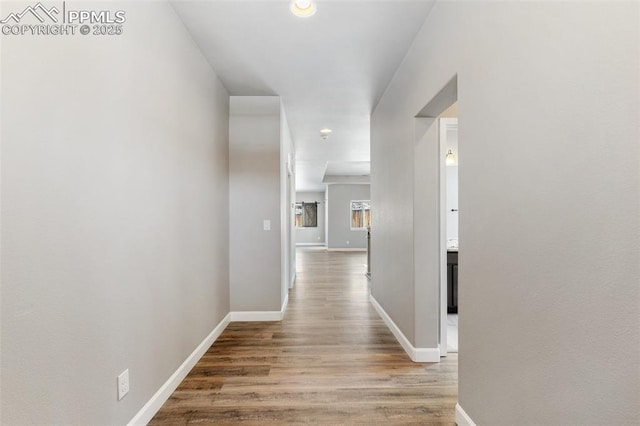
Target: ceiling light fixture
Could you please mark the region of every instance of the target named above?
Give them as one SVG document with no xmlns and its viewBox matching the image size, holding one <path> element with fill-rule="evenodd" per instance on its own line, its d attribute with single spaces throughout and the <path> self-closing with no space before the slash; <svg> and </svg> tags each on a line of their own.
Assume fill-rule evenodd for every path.
<svg viewBox="0 0 640 426">
<path fill-rule="evenodd" d="M 316 13 L 316 5 L 310 0 L 295 0 L 291 2 L 290 9 L 295 16 L 304 18 L 312 16 Z"/>
<path fill-rule="evenodd" d="M 327 128 L 324 128 L 320 130 L 320 135 L 322 139 L 326 141 L 331 133 L 332 133 L 332 130 Z"/>
<path fill-rule="evenodd" d="M 451 149 L 449 149 L 446 155 L 446 157 L 445 162 L 447 166 L 451 166 L 456 165 L 456 159 Z"/>
</svg>

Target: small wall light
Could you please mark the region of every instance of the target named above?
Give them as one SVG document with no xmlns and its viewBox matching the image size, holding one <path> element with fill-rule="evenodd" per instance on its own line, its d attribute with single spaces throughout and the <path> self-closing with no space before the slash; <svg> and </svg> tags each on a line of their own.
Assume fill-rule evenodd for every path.
<svg viewBox="0 0 640 426">
<path fill-rule="evenodd" d="M 449 149 L 446 155 L 445 162 L 446 165 L 448 166 L 452 166 L 456 165 L 456 159 L 451 149 Z"/>
<path fill-rule="evenodd" d="M 305 18 L 312 16 L 316 13 L 316 5 L 310 0 L 295 0 L 291 2 L 290 8 L 291 12 L 296 16 Z"/>
<path fill-rule="evenodd" d="M 326 141 L 331 133 L 332 133 L 332 130 L 327 128 L 324 128 L 320 130 L 320 135 L 322 139 Z"/>
</svg>

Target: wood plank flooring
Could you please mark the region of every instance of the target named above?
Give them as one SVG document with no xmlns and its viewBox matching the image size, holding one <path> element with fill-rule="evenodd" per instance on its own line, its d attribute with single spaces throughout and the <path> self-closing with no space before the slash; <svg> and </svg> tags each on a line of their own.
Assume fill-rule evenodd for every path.
<svg viewBox="0 0 640 426">
<path fill-rule="evenodd" d="M 411 361 L 369 303 L 365 270 L 366 255 L 362 253 L 344 253 L 313 249 L 297 249 L 297 285 L 290 292 L 289 307 L 282 322 L 239 322 L 231 323 L 152 420 L 150 425 L 225 424 L 397 424 L 454 425 L 454 405 L 457 400 L 457 354 L 453 354 L 436 364 L 418 364 Z"/>
</svg>

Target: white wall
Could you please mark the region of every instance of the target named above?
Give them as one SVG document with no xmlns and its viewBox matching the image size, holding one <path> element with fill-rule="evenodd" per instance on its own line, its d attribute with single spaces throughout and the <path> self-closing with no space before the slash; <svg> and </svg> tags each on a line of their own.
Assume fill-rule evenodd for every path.
<svg viewBox="0 0 640 426">
<path fill-rule="evenodd" d="M 459 187 L 460 205 L 459 223 L 464 249 L 460 254 L 459 296 L 460 315 L 459 402 L 476 424 L 637 424 L 640 420 L 640 325 L 639 321 L 640 231 L 639 56 L 638 2 L 484 2 L 437 2 L 372 116 L 372 191 L 373 213 L 372 294 L 411 340 L 416 314 L 410 307 L 414 300 L 414 218 L 406 214 L 414 209 L 414 157 L 417 153 L 413 118 L 454 75 L 458 78 L 460 161 Z M 429 285 L 437 286 L 437 276 Z"/>
<path fill-rule="evenodd" d="M 123 36 L 2 36 L 1 55 L 2 159 L 1 346 L 2 424 L 126 424 L 229 311 L 228 272 L 228 94 L 168 4 L 161 2 L 118 2 L 128 16 Z M 129 368 L 131 392 L 118 402 L 116 396 L 116 375 Z M 74 8 L 112 8 L 112 3 L 74 2 Z M 3 3 L 1 16 L 34 3 Z"/>
<path fill-rule="evenodd" d="M 325 192 L 296 192 L 296 202 L 318 202 L 317 209 L 317 227 L 313 228 L 295 228 L 296 238 L 296 243 L 299 245 L 325 245 Z"/>
<path fill-rule="evenodd" d="M 281 135 L 280 98 L 275 96 L 232 96 L 230 102 L 229 142 L 230 168 L 230 196 L 229 200 L 230 218 L 230 302 L 232 311 L 280 311 L 281 305 L 283 258 L 283 233 L 281 211 L 282 200 L 281 161 Z M 264 220 L 270 221 L 270 230 L 264 230 Z"/>
<path fill-rule="evenodd" d="M 331 184 L 327 186 L 327 204 L 328 208 L 327 221 L 328 238 L 327 243 L 327 249 L 366 249 L 366 230 L 351 230 L 351 220 L 350 201 L 355 200 L 370 200 L 370 184 Z"/>
<path fill-rule="evenodd" d="M 414 205 L 402 214 L 405 221 L 407 216 L 413 221 L 413 227 L 416 237 L 412 241 L 412 250 L 397 253 L 396 256 L 404 261 L 413 260 L 414 273 L 409 282 L 400 282 L 394 279 L 388 289 L 392 293 L 409 285 L 408 296 L 403 294 L 403 298 L 407 298 L 404 306 L 393 306 L 389 309 L 401 308 L 403 312 L 411 312 L 411 315 L 404 315 L 402 331 L 415 348 L 431 353 L 430 359 L 438 362 L 440 353 L 438 346 L 439 340 L 437 325 L 439 317 L 440 301 L 439 287 L 432 283 L 437 282 L 440 275 L 440 241 L 439 230 L 440 220 L 439 203 L 440 163 L 437 119 L 429 118 L 420 118 L 415 120 L 414 131 L 411 136 L 416 139 L 412 162 L 415 184 L 413 188 Z M 376 291 L 373 298 L 380 299 L 386 304 L 387 300 Z M 372 276 L 377 269 L 373 260 Z M 373 244 L 377 241 L 372 234 Z M 391 236 L 392 240 L 397 236 Z"/>
<path fill-rule="evenodd" d="M 288 290 L 292 287 L 295 280 L 296 268 L 295 236 L 294 209 L 292 204 L 295 199 L 295 148 L 288 123 L 286 113 L 282 104 L 280 104 L 280 164 L 281 186 L 281 215 L 282 227 L 281 240 L 282 260 L 281 283 L 281 307 L 288 298 Z"/>
</svg>

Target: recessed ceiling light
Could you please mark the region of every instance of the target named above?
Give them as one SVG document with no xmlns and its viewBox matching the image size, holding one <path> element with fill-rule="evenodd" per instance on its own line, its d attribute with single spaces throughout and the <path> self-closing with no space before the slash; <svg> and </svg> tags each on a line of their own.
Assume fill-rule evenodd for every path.
<svg viewBox="0 0 640 426">
<path fill-rule="evenodd" d="M 324 128 L 320 130 L 321 139 L 322 138 L 323 140 L 327 140 L 329 136 L 332 132 L 332 130 L 327 128 Z"/>
<path fill-rule="evenodd" d="M 312 16 L 316 13 L 316 5 L 310 0 L 294 0 L 291 4 L 290 9 L 292 13 L 296 16 L 305 18 Z"/>
</svg>

